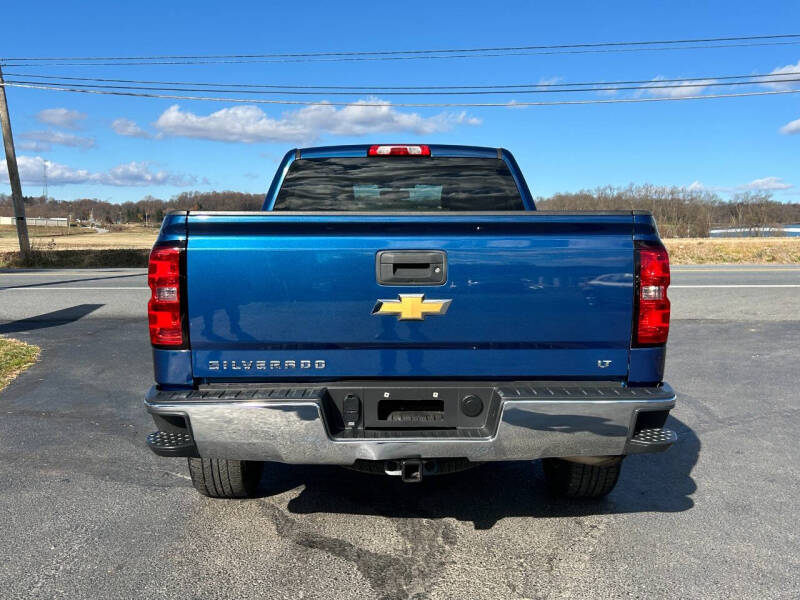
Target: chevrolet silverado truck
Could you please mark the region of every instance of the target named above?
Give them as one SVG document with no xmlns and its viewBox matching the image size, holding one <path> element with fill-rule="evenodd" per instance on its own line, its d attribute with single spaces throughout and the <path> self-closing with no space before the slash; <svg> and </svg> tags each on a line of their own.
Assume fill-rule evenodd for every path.
<svg viewBox="0 0 800 600">
<path fill-rule="evenodd" d="M 669 260 L 650 213 L 638 211 L 564 213 L 539 211 L 513 156 L 505 149 L 439 145 L 359 145 L 301 149 L 288 152 L 274 177 L 261 212 L 174 211 L 166 216 L 150 257 L 148 282 L 152 292 L 148 307 L 155 377 L 144 403 L 158 430 L 146 438 L 156 455 L 186 457 L 193 485 L 203 496 L 241 499 L 258 493 L 259 480 L 270 463 L 337 465 L 399 477 L 408 483 L 482 463 L 543 459 L 544 480 L 554 493 L 570 497 L 599 498 L 613 490 L 625 455 L 663 451 L 676 441 L 676 434 L 664 426 L 676 394 L 662 381 L 669 324 Z"/>
</svg>

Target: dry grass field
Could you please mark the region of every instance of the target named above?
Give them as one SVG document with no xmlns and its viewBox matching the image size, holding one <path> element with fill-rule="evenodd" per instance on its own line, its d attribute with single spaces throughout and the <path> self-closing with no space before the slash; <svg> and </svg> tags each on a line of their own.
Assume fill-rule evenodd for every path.
<svg viewBox="0 0 800 600">
<path fill-rule="evenodd" d="M 34 227 L 28 228 L 33 250 L 85 250 L 92 249 L 96 250 L 119 249 L 147 249 L 151 248 L 156 238 L 158 229 L 138 226 L 126 226 L 123 231 L 111 231 L 107 233 L 97 233 L 90 231 L 76 235 L 76 229 L 72 229 L 70 235 L 64 235 L 62 230 L 58 231 L 59 228 L 44 228 Z M 12 226 L 1 226 L 5 228 L 11 228 L 8 232 L 0 231 L 0 252 L 14 251 L 18 249 L 16 234 Z M 48 230 L 46 232 L 37 230 Z"/>
<path fill-rule="evenodd" d="M 800 263 L 800 237 L 775 237 L 773 238 L 679 238 L 665 239 L 664 242 L 669 252 L 672 264 L 702 264 L 713 263 L 717 264 L 736 263 L 762 263 L 785 264 Z"/>
<path fill-rule="evenodd" d="M 96 233 L 93 229 L 71 226 L 69 230 L 65 227 L 57 227 L 29 226 L 28 230 L 30 239 L 45 238 L 53 238 L 68 237 Z M 16 229 L 14 225 L 0 225 L 0 248 L 3 248 L 3 244 L 9 240 L 13 243 L 16 243 L 17 237 Z"/>
<path fill-rule="evenodd" d="M 32 246 L 36 255 L 35 266 L 146 266 L 147 251 L 152 247 L 157 235 L 157 229 L 138 226 L 126 226 L 122 231 L 111 231 L 107 233 L 88 233 L 63 235 L 63 231 L 50 232 L 50 228 L 31 228 Z M 800 263 L 800 238 L 776 238 L 673 238 L 664 240 L 670 254 L 672 264 L 743 263 L 766 263 L 783 264 Z M 11 226 L 3 226 L 0 230 L 0 266 L 19 266 L 13 253 L 17 248 L 16 234 Z M 121 260 L 123 264 L 114 264 Z"/>
</svg>

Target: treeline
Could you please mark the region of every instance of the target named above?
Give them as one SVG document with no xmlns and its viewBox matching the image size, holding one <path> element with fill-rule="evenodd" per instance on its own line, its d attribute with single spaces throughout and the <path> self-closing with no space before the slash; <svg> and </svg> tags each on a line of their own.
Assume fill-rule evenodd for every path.
<svg viewBox="0 0 800 600">
<path fill-rule="evenodd" d="M 623 188 L 610 186 L 537 198 L 537 206 L 544 210 L 580 211 L 585 210 L 621 210 L 638 209 L 652 211 L 663 237 L 706 237 L 712 227 L 736 227 L 752 229 L 756 234 L 760 228 L 790 223 L 800 223 L 800 203 L 786 203 L 775 201 L 768 192 L 739 192 L 726 201 L 713 192 L 683 188 L 648 185 L 632 185 Z M 159 224 L 168 210 L 260 210 L 264 198 L 263 194 L 249 194 L 238 192 L 224 191 L 220 192 L 185 192 L 166 200 L 148 196 L 137 202 L 114 203 L 93 199 L 62 201 L 40 197 L 25 198 L 26 214 L 33 217 L 70 217 L 74 220 L 87 221 L 92 220 L 105 224 L 128 223 Z M 0 195 L 0 216 L 13 216 L 13 208 L 10 196 Z"/>
<path fill-rule="evenodd" d="M 728 200 L 723 200 L 713 192 L 676 187 L 645 185 L 629 185 L 623 188 L 609 186 L 572 193 L 559 193 L 547 198 L 537 198 L 537 207 L 544 210 L 580 211 L 585 210 L 621 210 L 638 209 L 652 212 L 658 225 L 660 234 L 665 237 L 707 237 L 710 229 L 716 227 L 732 227 L 750 229 L 757 235 L 762 229 L 778 225 L 800 222 L 800 203 L 786 203 L 773 200 L 770 193 L 746 191 L 736 193 Z"/>
<path fill-rule="evenodd" d="M 164 200 L 148 196 L 136 202 L 113 203 L 95 199 L 80 199 L 69 201 L 40 197 L 25 197 L 26 215 L 30 217 L 69 217 L 76 221 L 93 221 L 104 224 L 137 223 L 159 225 L 167 211 L 175 209 L 184 210 L 260 210 L 264 199 L 264 194 L 251 194 L 229 191 L 218 192 L 184 192 L 168 200 Z M 13 204 L 10 196 L 0 194 L 0 216 L 13 216 Z"/>
</svg>

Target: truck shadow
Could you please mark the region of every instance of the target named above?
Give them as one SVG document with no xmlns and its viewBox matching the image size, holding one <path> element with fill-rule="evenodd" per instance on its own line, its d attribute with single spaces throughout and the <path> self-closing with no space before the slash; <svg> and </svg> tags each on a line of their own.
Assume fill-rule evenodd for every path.
<svg viewBox="0 0 800 600">
<path fill-rule="evenodd" d="M 11 334 L 26 331 L 30 331 L 52 327 L 68 324 L 79 320 L 91 313 L 104 306 L 104 304 L 81 304 L 70 307 L 18 320 L 0 324 L 0 334 Z"/>
<path fill-rule="evenodd" d="M 666 425 L 678 432 L 679 440 L 671 449 L 661 454 L 629 456 L 624 462 L 619 484 L 607 498 L 593 501 L 579 501 L 554 498 L 547 492 L 540 461 L 532 461 L 486 464 L 460 473 L 430 477 L 417 484 L 404 484 L 396 478 L 366 474 L 338 467 L 302 466 L 269 463 L 261 483 L 262 496 L 269 496 L 304 486 L 298 496 L 288 502 L 288 511 L 297 514 L 328 513 L 379 516 L 390 518 L 451 518 L 473 523 L 476 529 L 489 529 L 504 517 L 566 517 L 644 512 L 679 512 L 691 509 L 694 505 L 691 495 L 697 490 L 691 472 L 698 460 L 701 444 L 692 429 L 671 417 Z"/>
<path fill-rule="evenodd" d="M 12 285 L 0 287 L 0 290 L 27 288 L 41 288 L 54 287 L 69 283 L 76 283 L 105 280 L 140 277 L 146 276 L 147 272 L 139 272 L 135 273 L 118 275 L 107 275 L 95 277 L 86 277 L 70 279 L 48 279 L 48 281 L 37 283 L 18 285 Z M 28 269 L 26 273 L 52 272 L 51 270 L 43 269 Z M 9 272 L 11 271 L 5 270 L 1 272 Z"/>
</svg>

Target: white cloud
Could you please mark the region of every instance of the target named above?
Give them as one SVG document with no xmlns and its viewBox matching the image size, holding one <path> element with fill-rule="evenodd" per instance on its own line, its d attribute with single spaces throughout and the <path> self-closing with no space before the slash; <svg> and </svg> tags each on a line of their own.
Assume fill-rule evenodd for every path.
<svg viewBox="0 0 800 600">
<path fill-rule="evenodd" d="M 91 173 L 83 169 L 73 169 L 61 164 L 46 160 L 38 156 L 18 156 L 17 160 L 19 171 L 23 184 L 39 184 L 43 182 L 45 163 L 47 167 L 47 174 L 48 182 L 55 185 L 88 182 L 91 177 Z M 5 161 L 0 161 L 1 166 L 0 171 L 3 181 L 8 181 Z"/>
<path fill-rule="evenodd" d="M 116 166 L 105 172 L 99 174 L 99 181 L 105 185 L 126 186 L 161 185 L 186 186 L 194 183 L 196 178 L 180 174 L 174 174 L 162 170 L 156 171 L 151 170 L 149 162 L 131 162 Z"/>
<path fill-rule="evenodd" d="M 646 94 L 654 97 L 679 98 L 701 95 L 708 85 L 715 83 L 716 80 L 710 79 L 691 81 L 675 81 L 665 82 L 664 76 L 657 76 L 651 80 L 652 84 L 666 86 L 639 90 L 635 94 L 636 98 Z M 673 86 L 683 86 L 681 87 L 671 87 Z"/>
<path fill-rule="evenodd" d="M 793 185 L 786 182 L 781 178 L 775 176 L 756 179 L 746 184 L 738 186 L 737 189 L 741 190 L 758 191 L 776 191 L 789 189 L 793 187 Z"/>
<path fill-rule="evenodd" d="M 772 176 L 755 179 L 747 183 L 735 186 L 708 186 L 699 181 L 695 181 L 688 186 L 683 187 L 688 191 L 704 191 L 711 192 L 730 193 L 740 191 L 782 191 L 790 189 L 794 187 L 794 185 L 784 181 L 783 178 Z"/>
<path fill-rule="evenodd" d="M 344 136 L 360 136 L 378 133 L 403 132 L 425 135 L 449 130 L 458 125 L 479 125 L 482 120 L 469 116 L 466 112 L 454 113 L 443 112 L 426 118 L 416 113 L 398 111 L 387 101 L 376 98 L 367 98 L 339 108 L 326 103 L 284 113 L 279 119 L 271 118 L 257 106 L 245 105 L 222 109 L 208 115 L 200 115 L 183 110 L 177 105 L 170 106 L 155 122 L 155 127 L 164 135 L 205 139 L 218 141 L 252 143 L 265 142 L 310 142 L 325 134 Z"/>
<path fill-rule="evenodd" d="M 551 86 L 560 83 L 564 78 L 560 76 L 553 76 L 548 78 L 540 78 L 536 85 L 541 86 Z"/>
<path fill-rule="evenodd" d="M 788 123 L 779 129 L 782 134 L 790 135 L 795 134 L 800 134 L 800 119 L 796 119 Z"/>
<path fill-rule="evenodd" d="M 524 103 L 531 102 L 531 96 L 525 94 L 522 100 L 512 99 L 506 103 L 507 108 L 514 109 L 525 109 L 530 107 Z M 548 78 L 540 78 L 537 83 L 532 86 L 547 87 L 554 86 L 563 81 L 563 77 L 559 76 L 553 76 Z"/>
<path fill-rule="evenodd" d="M 51 144 L 37 141 L 21 141 L 16 144 L 16 148 L 23 150 L 31 152 L 46 152 L 51 150 L 52 148 Z"/>
<path fill-rule="evenodd" d="M 477 125 L 481 123 L 480 119 L 468 116 L 466 112 L 454 113 L 442 113 L 426 118 L 416 113 L 400 112 L 393 108 L 390 102 L 374 98 L 360 100 L 340 109 L 327 105 L 310 106 L 294 113 L 298 121 L 304 124 L 312 130 L 329 132 L 336 135 L 357 136 L 386 132 L 408 132 L 420 135 L 425 135 L 448 130 L 459 124 Z"/>
<path fill-rule="evenodd" d="M 522 104 L 518 101 L 514 99 L 509 101 L 506 104 L 507 108 L 520 110 L 518 109 L 525 109 L 529 107 L 528 105 Z"/>
<path fill-rule="evenodd" d="M 705 191 L 709 189 L 701 182 L 696 180 L 685 188 L 689 191 Z"/>
<path fill-rule="evenodd" d="M 39 111 L 35 116 L 38 121 L 49 125 L 72 129 L 78 129 L 78 121 L 86 119 L 87 115 L 78 111 L 64 108 L 52 108 Z"/>
<path fill-rule="evenodd" d="M 800 60 L 796 63 L 787 65 L 773 69 L 770 73 L 772 75 L 783 75 L 783 79 L 795 78 L 800 80 L 800 75 L 790 75 L 794 73 L 800 73 Z M 800 87 L 800 82 L 785 82 L 770 82 L 762 84 L 766 87 L 777 90 L 786 90 Z M 800 119 L 796 119 L 786 124 L 779 129 L 780 133 L 788 135 L 796 134 L 800 134 Z"/>
<path fill-rule="evenodd" d="M 597 95 L 601 96 L 602 97 L 615 97 L 618 93 L 619 92 L 615 89 L 608 89 L 602 90 L 602 89 L 596 91 Z"/>
<path fill-rule="evenodd" d="M 258 107 L 249 105 L 226 108 L 205 116 L 182 111 L 178 105 L 173 105 L 161 114 L 154 126 L 164 134 L 179 137 L 199 138 L 220 141 L 252 143 L 270 141 L 289 141 L 303 139 L 309 137 L 309 130 L 298 123 L 289 122 L 285 119 L 280 121 L 270 118 Z"/>
<path fill-rule="evenodd" d="M 111 125 L 113 131 L 119 135 L 131 137 L 148 138 L 152 136 L 149 133 L 143 129 L 135 122 L 126 118 L 118 118 L 113 121 Z"/>
<path fill-rule="evenodd" d="M 150 163 L 134 161 L 116 166 L 106 171 L 94 172 L 84 169 L 77 169 L 36 156 L 19 156 L 17 160 L 20 174 L 23 184 L 39 184 L 43 183 L 44 168 L 46 163 L 48 183 L 52 185 L 85 184 L 94 184 L 114 186 L 133 186 L 164 185 L 182 187 L 193 185 L 198 181 L 195 177 L 153 169 Z M 4 159 L 0 164 L 0 175 L 3 181 L 9 181 Z"/>
<path fill-rule="evenodd" d="M 38 130 L 26 132 L 20 135 L 21 139 L 40 144 L 40 151 L 45 151 L 49 150 L 51 145 L 59 145 L 82 148 L 91 148 L 95 146 L 95 138 L 80 136 L 74 134 L 53 130 Z"/>
<path fill-rule="evenodd" d="M 784 75 L 779 79 L 785 79 L 800 78 L 800 75 L 791 75 L 791 73 L 796 73 L 800 72 L 800 60 L 795 64 L 791 64 L 776 68 L 771 71 L 769 75 Z M 770 82 L 764 83 L 765 86 L 774 89 L 790 89 L 798 86 L 798 82 L 779 81 L 777 82 Z"/>
</svg>

